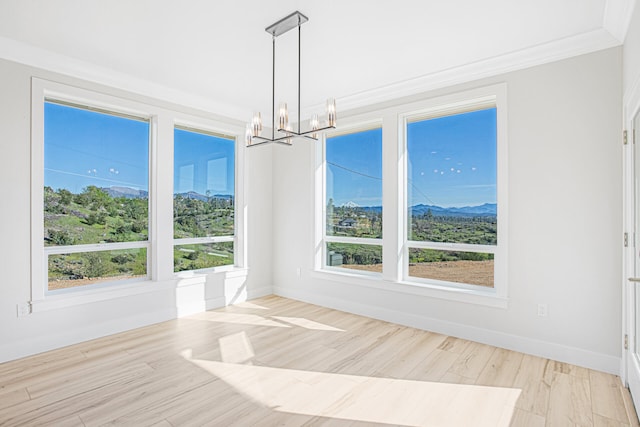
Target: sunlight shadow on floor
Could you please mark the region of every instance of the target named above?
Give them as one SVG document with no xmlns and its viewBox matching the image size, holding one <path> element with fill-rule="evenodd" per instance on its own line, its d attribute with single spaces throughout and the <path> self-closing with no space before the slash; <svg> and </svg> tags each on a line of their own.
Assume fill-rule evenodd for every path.
<svg viewBox="0 0 640 427">
<path fill-rule="evenodd" d="M 236 324 L 247 325 L 289 328 L 292 326 L 276 321 L 267 319 L 261 316 L 250 314 L 207 311 L 189 316 L 189 319 Z"/>
<path fill-rule="evenodd" d="M 247 398 L 274 411 L 315 416 L 410 426 L 434 425 L 448 427 L 469 426 L 509 426 L 521 389 L 415 381 L 286 369 L 193 359 L 190 350 L 181 353 L 185 359 L 222 380 Z M 253 350 L 243 348 L 246 337 L 233 337 L 230 342 L 235 341 L 234 347 L 241 350 L 231 358 L 246 360 Z"/>
<path fill-rule="evenodd" d="M 314 330 L 333 331 L 340 332 L 344 332 L 344 330 L 327 325 L 304 318 L 296 317 L 271 316 L 271 318 L 284 322 L 288 323 L 307 329 Z"/>
<path fill-rule="evenodd" d="M 218 339 L 222 361 L 228 363 L 242 363 L 250 360 L 255 354 L 252 345 L 245 332 L 243 331 L 237 333 L 228 335 Z"/>
<path fill-rule="evenodd" d="M 244 302 L 236 303 L 228 307 L 237 308 L 249 309 L 264 310 L 271 310 L 270 308 L 246 301 Z"/>
</svg>

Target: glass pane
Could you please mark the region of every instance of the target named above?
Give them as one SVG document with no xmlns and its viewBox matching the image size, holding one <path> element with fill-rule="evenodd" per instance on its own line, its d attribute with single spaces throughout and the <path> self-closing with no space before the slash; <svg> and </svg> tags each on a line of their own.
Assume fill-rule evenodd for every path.
<svg viewBox="0 0 640 427">
<path fill-rule="evenodd" d="M 382 238 L 382 128 L 370 130 L 328 138 L 326 142 L 326 202 L 327 209 L 326 228 L 326 236 L 347 236 L 377 238 Z"/>
<path fill-rule="evenodd" d="M 348 244 L 349 243 L 327 243 L 327 247 L 326 266 L 335 267 L 381 273 L 382 271 L 382 246 L 376 245 Z"/>
<path fill-rule="evenodd" d="M 174 246 L 174 271 L 177 272 L 187 270 L 194 270 L 234 264 L 234 249 L 233 242 L 221 242 L 219 243 L 214 243 L 179 245 Z"/>
<path fill-rule="evenodd" d="M 409 248 L 409 276 L 426 279 L 431 279 L 490 287 L 494 287 L 494 255 L 487 253 L 451 251 Z"/>
<path fill-rule="evenodd" d="M 496 107 L 482 110 L 411 122 L 407 126 L 408 182 L 408 240 L 425 241 L 497 245 L 496 199 L 497 159 Z"/>
<path fill-rule="evenodd" d="M 48 290 L 54 290 L 89 285 L 110 281 L 137 278 L 147 278 L 147 250 L 143 248 L 64 254 L 48 255 Z"/>
<path fill-rule="evenodd" d="M 45 102 L 44 145 L 44 226 L 45 246 L 60 246 L 109 242 L 144 241 L 148 239 L 149 122 L 49 102 Z"/>
<path fill-rule="evenodd" d="M 234 158 L 235 140 L 214 135 L 176 128 L 174 132 L 174 238 L 186 238 L 234 235 L 235 162 Z"/>
</svg>

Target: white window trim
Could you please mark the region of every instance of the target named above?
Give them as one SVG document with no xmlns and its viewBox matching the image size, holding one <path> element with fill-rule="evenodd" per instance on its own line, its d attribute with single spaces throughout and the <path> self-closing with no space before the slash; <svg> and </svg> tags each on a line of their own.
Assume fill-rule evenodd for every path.
<svg viewBox="0 0 640 427">
<path fill-rule="evenodd" d="M 237 130 L 232 127 L 222 127 L 218 124 L 194 119 L 189 116 L 179 115 L 174 121 L 172 129 L 181 128 L 196 132 L 200 131 L 234 140 L 234 166 L 235 170 L 234 191 L 234 235 L 173 239 L 173 246 L 192 244 L 200 244 L 230 242 L 234 242 L 234 264 L 193 270 L 185 270 L 173 273 L 179 277 L 188 277 L 194 272 L 202 273 L 213 272 L 227 272 L 236 269 L 243 269 L 246 265 L 246 255 L 247 251 L 244 242 L 245 230 L 244 226 L 245 222 L 244 209 L 237 209 L 244 205 L 243 191 L 244 185 L 244 175 L 238 172 L 243 169 L 245 150 L 245 146 L 238 141 L 242 140 L 238 137 Z M 172 158 L 172 171 L 174 170 L 173 157 L 175 148 L 172 144 L 171 154 Z M 174 219 L 172 214 L 171 234 L 173 238 Z M 176 192 L 172 184 L 172 195 Z"/>
<path fill-rule="evenodd" d="M 238 125 L 211 120 L 167 108 L 34 77 L 31 83 L 31 293 L 30 303 L 33 313 L 141 294 L 160 292 L 180 286 L 181 275 L 173 272 L 173 174 L 162 174 L 159 170 L 173 170 L 173 131 L 175 123 L 235 136 L 235 163 L 235 235 L 230 237 L 234 243 L 235 265 L 213 268 L 202 272 L 206 274 L 222 274 L 226 277 L 247 274 L 246 220 L 244 163 L 245 147 L 239 143 L 245 129 Z M 89 245 L 81 245 L 88 249 L 110 250 L 131 247 L 146 247 L 148 261 L 147 276 L 145 280 L 136 279 L 113 281 L 50 292 L 47 288 L 47 253 L 58 253 L 57 247 L 44 247 L 44 107 L 45 97 L 81 105 L 87 105 L 110 111 L 149 119 L 150 125 L 149 166 L 149 240 L 144 242 L 131 242 Z M 81 251 L 82 247 L 68 247 L 61 252 Z"/>
<path fill-rule="evenodd" d="M 452 99 L 448 102 L 444 99 L 433 100 L 424 108 L 401 114 L 399 122 L 402 134 L 401 147 L 404 161 L 402 165 L 403 169 L 403 195 L 405 202 L 403 206 L 403 232 L 405 249 L 402 255 L 406 257 L 403 263 L 403 281 L 410 283 L 414 282 L 422 285 L 449 286 L 453 288 L 475 289 L 481 293 L 494 294 L 500 297 L 506 297 L 506 277 L 503 273 L 506 267 L 506 232 L 507 228 L 501 225 L 506 224 L 506 204 L 507 196 L 506 187 L 507 183 L 506 174 L 507 161 L 506 126 L 506 89 L 503 85 L 491 88 L 486 94 L 478 91 L 465 97 L 465 93 L 456 94 L 463 99 Z M 434 118 L 474 111 L 496 107 L 497 155 L 497 207 L 498 244 L 494 245 L 481 245 L 454 243 L 445 243 L 413 241 L 408 239 L 408 185 L 408 157 L 406 136 L 405 132 L 409 122 Z M 409 275 L 408 260 L 410 248 L 418 248 L 442 250 L 456 250 L 469 252 L 494 253 L 494 287 L 490 288 L 469 284 L 414 277 Z"/>
<path fill-rule="evenodd" d="M 508 308 L 508 221 L 507 212 L 508 208 L 507 95 L 507 83 L 502 83 L 404 104 L 398 104 L 375 111 L 343 118 L 339 130 L 340 134 L 347 133 L 349 129 L 364 129 L 363 124 L 383 122 L 383 260 L 383 274 L 372 277 L 359 272 L 325 267 L 324 246 L 332 238 L 324 236 L 326 211 L 324 140 L 316 144 L 313 155 L 315 204 L 313 208 L 315 221 L 313 262 L 314 270 L 310 276 L 316 279 L 342 282 L 346 284 L 427 297 L 504 309 Z M 436 116 L 448 111 L 457 112 L 487 103 L 497 106 L 497 218 L 498 246 L 455 244 L 456 249 L 468 248 L 470 252 L 489 252 L 495 254 L 494 288 L 431 280 L 418 280 L 412 277 L 408 281 L 408 246 L 427 247 L 437 249 L 450 249 L 454 243 L 409 242 L 407 238 L 406 221 L 406 167 L 405 118 Z"/>
<path fill-rule="evenodd" d="M 329 138 L 382 128 L 384 124 L 380 118 L 369 118 L 367 119 L 345 120 L 346 125 L 326 134 L 319 143 L 321 154 L 319 167 L 322 175 L 321 190 L 321 200 L 320 204 L 322 211 L 320 217 L 316 216 L 316 221 L 320 220 L 321 234 L 321 246 L 316 246 L 317 251 L 314 262 L 315 270 L 319 269 L 340 274 L 345 274 L 349 277 L 361 275 L 376 278 L 382 277 L 381 273 L 356 270 L 347 268 L 333 267 L 327 265 L 327 243 L 340 243 L 366 245 L 379 246 L 383 247 L 383 238 L 365 238 L 342 236 L 326 236 L 326 188 L 327 168 L 326 155 L 326 139 Z"/>
</svg>

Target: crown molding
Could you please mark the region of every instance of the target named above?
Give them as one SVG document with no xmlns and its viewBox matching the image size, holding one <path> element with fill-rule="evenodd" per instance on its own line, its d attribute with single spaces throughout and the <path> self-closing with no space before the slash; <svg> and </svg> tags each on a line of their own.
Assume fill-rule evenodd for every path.
<svg viewBox="0 0 640 427">
<path fill-rule="evenodd" d="M 223 104 L 206 97 L 178 90 L 127 74 L 64 55 L 0 36 L 0 58 L 94 83 L 111 87 L 155 99 L 205 111 L 222 117 L 241 120 L 252 115 L 250 110 L 231 105 Z"/>
<path fill-rule="evenodd" d="M 620 39 L 607 29 L 600 28 L 588 32 L 456 67 L 390 84 L 369 90 L 336 98 L 339 108 L 343 112 L 455 85 L 498 75 L 601 50 L 621 45 Z M 203 96 L 178 90 L 64 55 L 6 38 L 0 37 L 0 58 L 16 62 L 141 95 L 198 109 L 215 114 L 221 117 L 243 121 L 252 114 L 250 109 L 223 104 Z M 608 0 L 606 8 L 612 24 L 614 16 L 622 16 L 621 10 L 630 16 L 635 0 Z M 323 109 L 323 104 L 303 106 L 312 110 Z"/>
<path fill-rule="evenodd" d="M 421 93 L 511 72 L 564 59 L 622 45 L 620 41 L 607 31 L 601 28 L 589 32 L 497 56 L 487 59 L 410 79 L 362 92 L 338 98 L 337 102 L 339 109 L 343 112 Z M 317 110 L 321 105 L 308 107 Z"/>
<path fill-rule="evenodd" d="M 624 43 L 635 5 L 636 0 L 606 0 L 603 21 L 603 28 L 611 34 L 622 43 Z"/>
</svg>

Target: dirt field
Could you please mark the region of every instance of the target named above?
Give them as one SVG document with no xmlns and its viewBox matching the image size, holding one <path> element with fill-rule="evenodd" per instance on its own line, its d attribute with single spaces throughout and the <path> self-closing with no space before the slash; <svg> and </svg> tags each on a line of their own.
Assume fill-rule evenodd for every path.
<svg viewBox="0 0 640 427">
<path fill-rule="evenodd" d="M 489 287 L 493 287 L 494 279 L 493 275 L 494 267 L 494 260 L 487 261 L 455 261 L 423 263 L 411 264 L 409 268 L 410 276 L 422 278 L 427 278 L 462 283 L 472 284 Z M 98 279 L 56 280 L 49 281 L 49 290 L 54 290 L 87 285 L 95 284 L 108 281 L 113 281 L 132 278 L 130 275 L 123 277 L 113 277 Z M 371 265 L 342 265 L 343 268 L 376 272 L 382 272 L 382 264 L 375 264 Z"/>
<path fill-rule="evenodd" d="M 109 282 L 113 281 L 130 279 L 138 277 L 145 277 L 143 276 L 135 276 L 127 275 L 125 276 L 116 276 L 101 278 L 89 278 L 70 280 L 72 279 L 62 280 L 52 280 L 48 282 L 48 289 L 49 291 L 69 288 L 96 284 L 105 282 Z"/>
<path fill-rule="evenodd" d="M 428 278 L 447 281 L 480 285 L 480 286 L 493 287 L 494 279 L 493 275 L 494 267 L 494 260 L 489 260 L 485 261 L 457 261 L 437 262 L 410 264 L 409 271 L 410 276 L 422 278 Z M 351 269 L 378 272 L 382 272 L 382 264 L 375 264 L 373 265 L 343 265 L 342 267 Z"/>
</svg>

